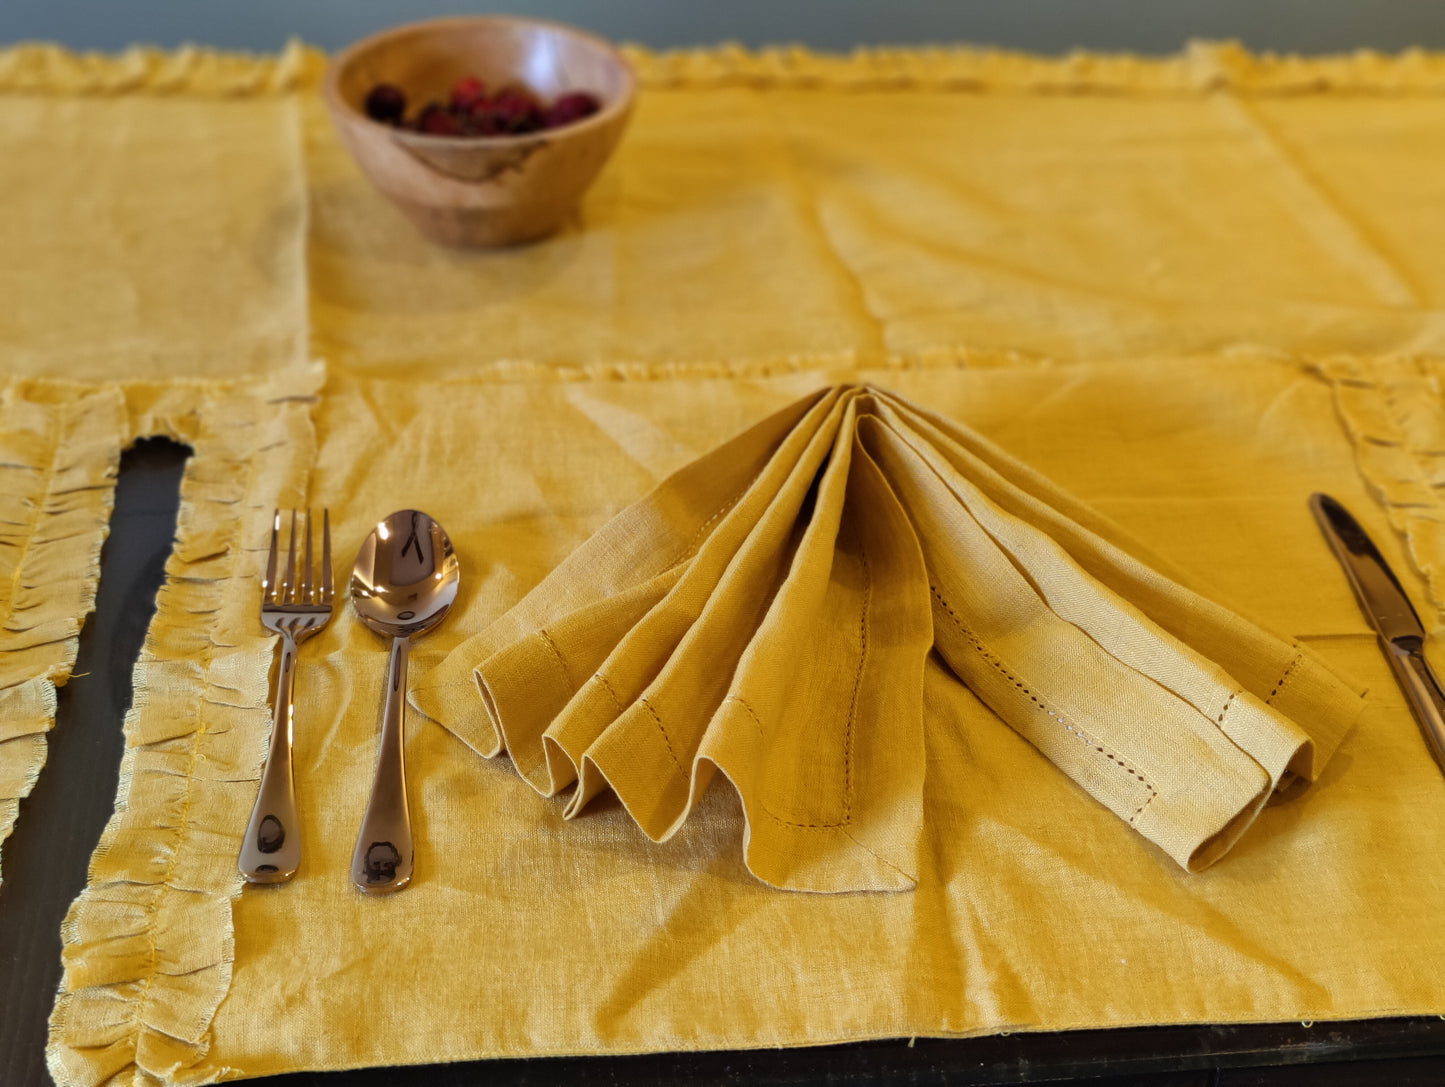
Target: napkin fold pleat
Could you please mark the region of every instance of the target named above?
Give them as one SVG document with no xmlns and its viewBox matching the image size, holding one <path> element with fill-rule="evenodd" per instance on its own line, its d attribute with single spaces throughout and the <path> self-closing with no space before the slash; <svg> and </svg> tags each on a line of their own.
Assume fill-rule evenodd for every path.
<svg viewBox="0 0 1445 1087">
<path fill-rule="evenodd" d="M 1267 771 L 1157 675 L 1139 671 L 1143 654 L 1133 652 L 1135 630 L 1123 601 L 1114 600 L 1110 614 L 1091 613 L 1086 601 L 1073 600 L 1068 618 L 1053 610 L 1042 585 L 1059 581 L 1071 564 L 1056 545 L 1022 522 L 1009 523 L 946 465 L 930 463 L 892 430 L 866 425 L 863 433 L 899 491 L 924 548 L 934 606 L 936 648 L 955 673 L 998 714 L 1088 792 L 1187 867 L 1195 867 L 1201 837 L 1212 840 L 1237 813 L 1262 804 L 1271 785 Z M 1010 531 L 1015 548 L 1008 550 L 980 521 Z M 1187 789 L 1170 777 L 1174 766 L 1188 767 Z M 1182 793 L 1189 810 L 1178 818 L 1170 806 Z"/>
<path fill-rule="evenodd" d="M 691 805 L 695 775 L 699 792 L 713 770 L 694 761 L 698 746 L 741 655 L 784 576 L 799 545 L 800 514 L 825 463 L 829 466 L 804 536 L 819 530 L 827 516 L 827 499 L 841 511 L 843 493 L 828 480 L 837 477 L 847 403 L 832 396 L 825 415 L 798 458 L 789 465 L 781 456 L 759 477 L 698 550 L 673 588 L 617 645 L 588 682 L 602 688 L 608 699 L 581 697 L 564 709 L 561 721 L 582 744 L 567 750 L 580 767 L 579 793 L 570 809 L 575 811 L 609 782 L 644 831 L 657 841 L 674 834 Z M 587 714 L 585 726 L 575 721 L 578 712 Z M 484 684 L 489 671 L 484 663 L 480 672 Z M 773 478 L 786 466 L 780 486 Z"/>
<path fill-rule="evenodd" d="M 604 526 L 506 615 L 458 649 L 417 687 L 413 700 L 485 755 L 508 751 L 522 777 L 547 796 L 572 788 L 563 813 L 571 819 L 609 787 L 646 835 L 659 842 L 677 834 L 719 770 L 739 795 L 745 819 L 743 853 L 750 871 L 773 886 L 806 891 L 903 890 L 914 886 L 924 834 L 925 732 L 922 674 L 931 651 L 1004 722 L 1088 793 L 1187 870 L 1198 871 L 1227 852 L 1271 797 L 1318 774 L 1361 708 L 1358 694 L 1304 651 L 1166 575 L 1114 526 L 973 432 L 880 390 L 846 385 L 822 391 L 783 410 L 670 477 Z"/>
<path fill-rule="evenodd" d="M 1332 672 L 1302 644 L 1279 636 L 1189 587 L 1185 576 L 1126 536 L 1125 532 L 977 435 L 941 417 L 909 407 L 893 398 L 886 407 L 906 420 L 904 432 L 917 432 L 920 446 L 945 457 L 958 473 L 1004 510 L 1039 529 L 1077 564 L 1085 592 L 1091 582 L 1111 591 L 1173 639 L 1213 662 L 1241 691 L 1274 708 L 1278 719 L 1290 721 L 1307 735 L 1309 742 L 1296 748 L 1281 788 L 1298 778 L 1313 782 L 1348 732 L 1360 707 L 1358 692 Z M 1223 727 L 1246 734 L 1251 716 L 1231 707 Z M 1217 687 L 1197 701 L 1202 710 L 1213 706 Z M 1172 656 L 1174 645 L 1166 641 L 1161 650 L 1166 660 Z M 1067 604 L 1067 594 L 1055 594 L 1056 603 Z"/>
<path fill-rule="evenodd" d="M 546 757 L 533 737 L 541 737 L 552 718 L 576 692 L 556 638 L 579 637 L 585 645 L 568 644 L 580 662 L 610 651 L 617 639 L 608 637 L 609 623 L 635 621 L 633 607 L 656 603 L 647 597 L 650 582 L 659 600 L 712 528 L 722 521 L 766 468 L 794 456 L 826 413 L 832 391 L 824 390 L 788 406 L 670 476 L 645 497 L 615 516 L 542 580 L 526 597 L 481 633 L 468 640 L 415 685 L 411 699 L 481 755 L 492 758 L 507 750 L 524 778 L 550 796 L 566 785 L 545 783 Z M 491 686 L 480 682 L 478 664 L 506 650 L 513 656 L 509 667 L 498 656 Z M 594 630 L 599 635 L 593 644 L 587 636 Z"/>
</svg>

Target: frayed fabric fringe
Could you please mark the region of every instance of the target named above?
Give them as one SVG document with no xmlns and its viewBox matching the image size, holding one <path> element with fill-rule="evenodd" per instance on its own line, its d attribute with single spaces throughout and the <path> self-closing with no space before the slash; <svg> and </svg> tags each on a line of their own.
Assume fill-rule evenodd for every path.
<svg viewBox="0 0 1445 1087">
<path fill-rule="evenodd" d="M 233 952 L 231 903 L 241 886 L 235 863 L 236 828 L 245 825 L 269 729 L 268 688 L 271 643 L 254 619 L 254 590 L 264 552 L 250 543 L 263 538 L 273 507 L 301 502 L 315 451 L 312 413 L 323 374 L 312 367 L 255 386 L 183 387 L 136 396 L 146 404 L 132 423 L 139 433 L 164 434 L 193 446 L 195 456 L 184 477 L 176 543 L 135 676 L 135 701 L 125 721 L 126 744 L 114 813 L 92 857 L 88 885 L 71 907 L 62 929 L 65 970 L 51 1024 L 48 1065 L 57 1084 L 209 1082 L 224 1071 L 190 1072 L 208 1051 L 211 1020 L 230 986 Z"/>
</svg>

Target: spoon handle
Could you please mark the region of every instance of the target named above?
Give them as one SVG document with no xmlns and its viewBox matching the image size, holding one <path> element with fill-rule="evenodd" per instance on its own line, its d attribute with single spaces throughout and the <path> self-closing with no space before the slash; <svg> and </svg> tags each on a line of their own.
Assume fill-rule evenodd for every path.
<svg viewBox="0 0 1445 1087">
<path fill-rule="evenodd" d="M 403 635 L 393 638 L 388 669 L 384 714 L 373 788 L 355 847 L 351 865 L 351 878 L 356 887 L 367 893 L 385 893 L 400 890 L 409 884 L 413 869 L 413 844 L 406 791 L 403 731 L 409 645 L 409 638 Z"/>
</svg>

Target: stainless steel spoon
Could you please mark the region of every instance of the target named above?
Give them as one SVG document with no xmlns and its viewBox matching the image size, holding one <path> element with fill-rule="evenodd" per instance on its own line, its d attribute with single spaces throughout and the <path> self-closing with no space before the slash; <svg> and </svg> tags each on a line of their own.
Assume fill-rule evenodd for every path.
<svg viewBox="0 0 1445 1087">
<path fill-rule="evenodd" d="M 403 889 L 412 877 L 414 853 L 406 791 L 403 737 L 408 655 L 411 638 L 425 634 L 444 618 L 456 598 L 460 567 L 444 529 L 427 514 L 414 510 L 400 510 L 380 521 L 361 545 L 349 584 L 353 607 L 364 626 L 392 640 L 381 735 L 373 789 L 354 850 L 351 867 L 352 882 L 367 893 L 385 893 Z"/>
</svg>

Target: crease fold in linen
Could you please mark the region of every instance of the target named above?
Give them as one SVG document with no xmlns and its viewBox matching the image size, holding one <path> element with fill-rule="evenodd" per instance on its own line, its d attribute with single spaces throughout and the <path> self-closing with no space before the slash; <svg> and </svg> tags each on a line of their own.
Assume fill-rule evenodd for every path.
<svg viewBox="0 0 1445 1087">
<path fill-rule="evenodd" d="M 544 796 L 574 789 L 564 812 L 571 818 L 609 786 L 648 837 L 663 842 L 678 831 L 717 770 L 735 786 L 747 817 L 744 848 L 748 869 L 770 885 L 803 891 L 905 890 L 917 881 L 924 773 L 923 668 L 935 650 L 961 682 L 1075 782 L 1190 872 L 1206 868 L 1229 850 L 1272 796 L 1317 777 L 1362 708 L 1362 698 L 1297 643 L 1280 638 L 1164 576 L 1131 554 L 1105 522 L 975 434 L 872 387 L 837 386 L 799 401 L 682 469 L 604 526 L 493 626 L 462 645 L 413 691 L 415 704 L 485 756 L 508 751 L 519 773 Z"/>
</svg>

